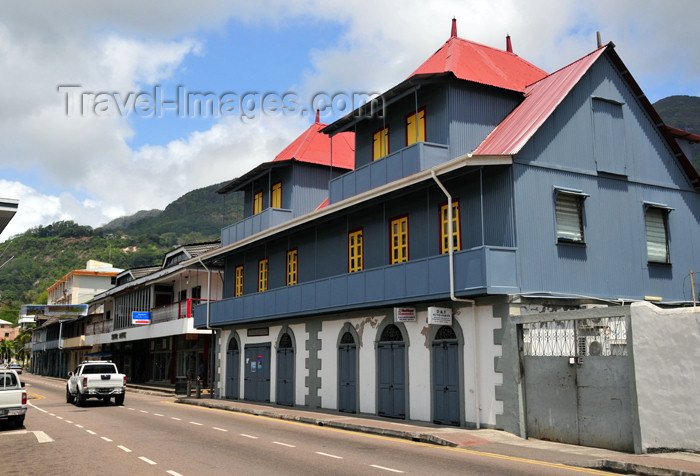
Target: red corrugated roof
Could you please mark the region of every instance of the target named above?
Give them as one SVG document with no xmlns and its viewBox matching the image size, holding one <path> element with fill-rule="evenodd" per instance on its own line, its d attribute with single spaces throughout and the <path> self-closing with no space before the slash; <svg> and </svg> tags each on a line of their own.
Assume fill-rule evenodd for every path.
<svg viewBox="0 0 700 476">
<path fill-rule="evenodd" d="M 490 47 L 452 36 L 444 45 L 408 77 L 452 72 L 459 79 L 521 92 L 525 90 L 526 86 L 547 76 L 546 72 L 510 52 Z"/>
<path fill-rule="evenodd" d="M 320 132 L 326 125 L 317 121 L 291 143 L 275 157 L 274 162 L 290 160 L 336 167 L 350 170 L 354 169 L 355 158 L 354 149 L 354 132 L 339 133 L 332 137 Z M 332 164 L 331 161 L 331 140 L 332 142 Z"/>
<path fill-rule="evenodd" d="M 525 100 L 517 107 L 500 123 L 474 151 L 473 155 L 516 155 L 562 101 L 569 92 L 591 66 L 609 46 L 606 45 L 586 56 L 539 81 L 525 88 Z"/>
</svg>

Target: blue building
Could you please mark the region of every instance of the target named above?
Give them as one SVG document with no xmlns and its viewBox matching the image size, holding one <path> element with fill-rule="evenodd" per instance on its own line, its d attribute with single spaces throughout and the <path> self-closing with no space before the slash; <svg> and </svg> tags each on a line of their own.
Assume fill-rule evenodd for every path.
<svg viewBox="0 0 700 476">
<path fill-rule="evenodd" d="M 503 51 L 458 38 L 454 22 L 450 39 L 411 76 L 377 98 L 374 110 L 360 109 L 314 132 L 340 142 L 354 134 L 354 167 L 340 168 L 342 149 L 334 144 L 326 161 L 311 164 L 287 159 L 283 168 L 270 161 L 233 182 L 221 192 L 244 190 L 247 217 L 222 231 L 222 246 L 197 258 L 209 271 L 224 270 L 223 299 L 195 309 L 195 327 L 216 330 L 215 387 L 218 396 L 467 426 L 499 428 L 521 434 L 519 427 L 517 345 L 523 342 L 510 325 L 522 314 L 620 305 L 641 300 L 676 303 L 691 301 L 689 272 L 700 264 L 695 238 L 700 230 L 700 178 L 684 153 L 686 142 L 700 139 L 664 125 L 610 43 L 549 75 L 513 53 L 509 37 Z M 292 193 L 276 202 L 274 183 Z"/>
</svg>

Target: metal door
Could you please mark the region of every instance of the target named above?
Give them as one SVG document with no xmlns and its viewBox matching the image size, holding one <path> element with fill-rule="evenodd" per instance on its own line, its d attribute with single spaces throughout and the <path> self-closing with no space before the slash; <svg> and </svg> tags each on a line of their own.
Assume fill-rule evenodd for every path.
<svg viewBox="0 0 700 476">
<path fill-rule="evenodd" d="M 344 412 L 357 413 L 357 407 L 356 395 L 357 385 L 357 356 L 355 340 L 353 336 L 350 332 L 346 332 L 341 338 L 341 342 L 338 349 L 339 369 L 339 385 L 338 396 L 339 394 L 338 405 L 339 411 Z"/>
<path fill-rule="evenodd" d="M 232 339 L 229 344 L 229 347 L 227 351 L 226 380 L 226 398 L 231 399 L 239 399 L 240 371 L 240 352 L 236 339 Z"/>
<path fill-rule="evenodd" d="M 294 406 L 294 351 L 290 335 L 285 333 L 280 340 L 277 352 L 277 375 L 276 398 L 276 404 Z"/>
<path fill-rule="evenodd" d="M 392 324 L 384 328 L 378 345 L 379 393 L 378 415 L 398 418 L 405 418 L 405 347 L 402 334 L 398 327 Z"/>
<path fill-rule="evenodd" d="M 245 345 L 245 352 L 244 392 L 246 400 L 265 402 L 270 402 L 270 363 L 271 345 L 268 343 L 266 344 Z"/>
<path fill-rule="evenodd" d="M 447 326 L 443 326 L 438 331 L 432 346 L 433 400 L 433 421 L 436 423 L 460 426 L 459 385 L 459 371 L 458 342 L 453 329 Z"/>
</svg>

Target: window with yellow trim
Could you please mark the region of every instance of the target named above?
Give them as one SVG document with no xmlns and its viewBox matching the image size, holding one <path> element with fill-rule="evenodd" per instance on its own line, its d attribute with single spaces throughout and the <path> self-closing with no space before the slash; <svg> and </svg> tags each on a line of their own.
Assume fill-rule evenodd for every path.
<svg viewBox="0 0 700 476">
<path fill-rule="evenodd" d="M 348 234 L 348 270 L 350 273 L 363 270 L 363 230 L 359 229 Z"/>
<path fill-rule="evenodd" d="M 423 108 L 410 115 L 406 119 L 406 146 L 411 145 L 417 142 L 425 141 L 425 109 Z M 418 117 L 417 124 L 416 123 L 416 116 Z"/>
<path fill-rule="evenodd" d="M 389 151 L 389 127 L 387 126 L 380 130 L 376 131 L 373 135 L 373 148 L 372 161 L 377 160 L 387 155 Z"/>
<path fill-rule="evenodd" d="M 286 283 L 288 286 L 298 284 L 298 249 L 294 249 L 287 251 L 287 272 Z"/>
<path fill-rule="evenodd" d="M 256 193 L 255 193 L 254 197 L 253 206 L 253 214 L 257 214 L 262 212 L 263 208 L 263 193 L 264 192 L 260 191 Z"/>
<path fill-rule="evenodd" d="M 244 269 L 243 264 L 235 267 L 235 280 L 234 293 L 234 297 L 237 297 L 243 295 L 243 273 Z"/>
<path fill-rule="evenodd" d="M 391 243 L 391 256 L 390 263 L 394 264 L 408 261 L 408 216 L 404 216 L 392 220 L 390 223 Z"/>
<path fill-rule="evenodd" d="M 282 208 L 282 182 L 278 182 L 272 185 L 271 194 L 271 208 Z"/>
<path fill-rule="evenodd" d="M 452 243 L 453 251 L 457 251 L 461 249 L 460 223 L 459 208 L 459 201 L 452 201 L 452 213 L 450 218 L 448 211 L 448 204 L 446 203 L 440 207 L 440 232 L 441 254 L 449 253 L 449 245 L 450 241 L 449 228 L 449 220 L 452 219 Z"/>
<path fill-rule="evenodd" d="M 266 291 L 268 288 L 268 280 L 269 260 L 266 258 L 259 260 L 258 281 L 258 292 Z"/>
</svg>

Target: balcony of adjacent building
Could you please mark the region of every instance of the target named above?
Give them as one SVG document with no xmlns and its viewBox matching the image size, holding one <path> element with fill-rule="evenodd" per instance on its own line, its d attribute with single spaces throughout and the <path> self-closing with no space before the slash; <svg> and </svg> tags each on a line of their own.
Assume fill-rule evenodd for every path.
<svg viewBox="0 0 700 476">
<path fill-rule="evenodd" d="M 221 234 L 221 246 L 225 246 L 229 244 L 234 243 L 260 232 L 283 223 L 290 220 L 293 216 L 292 210 L 286 209 L 270 207 L 258 213 L 250 216 L 234 224 L 222 229 Z"/>
<path fill-rule="evenodd" d="M 85 345 L 104 344 L 114 342 L 136 340 L 192 333 L 196 333 L 193 323 L 194 309 L 208 300 L 204 299 L 188 298 L 180 301 L 155 307 L 150 310 L 150 324 L 132 324 L 122 328 L 115 327 L 114 320 L 99 320 L 86 325 L 85 338 Z"/>
<path fill-rule="evenodd" d="M 449 256 L 445 254 L 326 278 L 299 284 L 212 302 L 210 306 L 209 324 L 214 327 L 242 323 L 248 323 L 292 317 L 394 305 L 407 305 L 414 302 L 450 299 Z M 482 246 L 454 253 L 455 294 L 463 298 L 489 294 L 509 294 L 518 292 L 516 265 L 516 248 L 487 246 Z M 196 328 L 204 328 L 207 322 L 205 305 L 195 309 L 194 320 Z"/>
<path fill-rule="evenodd" d="M 426 142 L 417 142 L 345 174 L 330 181 L 329 198 L 329 203 L 332 204 L 413 174 L 430 168 L 449 160 L 449 149 L 447 145 Z"/>
</svg>

